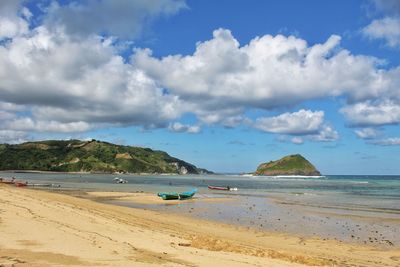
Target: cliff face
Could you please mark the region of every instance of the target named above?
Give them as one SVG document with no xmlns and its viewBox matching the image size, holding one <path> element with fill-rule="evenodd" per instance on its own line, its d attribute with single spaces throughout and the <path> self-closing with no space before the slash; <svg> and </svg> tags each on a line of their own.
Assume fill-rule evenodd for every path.
<svg viewBox="0 0 400 267">
<path fill-rule="evenodd" d="M 199 169 L 194 165 L 173 157 L 162 151 L 157 151 L 147 148 L 124 146 L 94 140 L 90 141 L 70 140 L 50 140 L 38 142 L 29 142 L 16 145 L 0 144 L 0 170 L 30 170 L 51 171 L 74 172 L 101 172 L 110 173 L 114 172 L 145 173 L 163 173 L 194 174 L 209 173 L 207 170 Z"/>
<path fill-rule="evenodd" d="M 320 173 L 309 161 L 299 154 L 294 155 L 290 155 L 282 158 L 276 161 L 271 161 L 267 163 L 263 163 L 259 165 L 254 175 L 264 175 L 268 176 L 281 175 L 296 175 L 313 176 L 317 176 L 321 175 Z"/>
</svg>

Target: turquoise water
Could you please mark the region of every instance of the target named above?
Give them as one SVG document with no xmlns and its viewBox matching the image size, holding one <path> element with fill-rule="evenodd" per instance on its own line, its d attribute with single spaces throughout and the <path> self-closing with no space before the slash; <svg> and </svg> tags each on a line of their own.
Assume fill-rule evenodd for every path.
<svg viewBox="0 0 400 267">
<path fill-rule="evenodd" d="M 232 195 L 267 196 L 276 197 L 282 201 L 295 202 L 302 202 L 314 205 L 327 206 L 335 206 L 365 209 L 378 209 L 392 213 L 400 213 L 400 176 L 365 176 L 343 175 L 312 177 L 275 177 L 228 175 L 207 175 L 203 176 L 191 175 L 185 176 L 163 175 L 156 176 L 152 175 L 145 176 L 131 175 L 89 174 L 35 173 L 8 173 L 2 172 L 0 176 L 5 177 L 14 177 L 30 183 L 60 183 L 61 188 L 103 190 L 142 191 L 155 193 L 159 191 L 173 191 L 186 190 L 193 187 L 199 188 L 199 194 L 226 194 L 227 192 L 220 192 L 207 189 L 207 185 L 238 187 L 239 191 L 227 193 Z M 117 176 L 127 180 L 129 184 L 115 184 L 113 180 Z"/>
</svg>

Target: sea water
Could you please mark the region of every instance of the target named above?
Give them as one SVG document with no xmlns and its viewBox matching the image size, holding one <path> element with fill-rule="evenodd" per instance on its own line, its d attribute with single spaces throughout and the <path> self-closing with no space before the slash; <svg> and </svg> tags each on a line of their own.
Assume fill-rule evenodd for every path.
<svg viewBox="0 0 400 267">
<path fill-rule="evenodd" d="M 155 193 L 159 191 L 180 191 L 198 187 L 200 194 L 222 194 L 250 196 L 265 196 L 276 197 L 282 201 L 295 202 L 303 202 L 311 205 L 328 206 L 334 206 L 364 209 L 373 209 L 396 213 L 400 213 L 400 176 L 381 176 L 377 175 L 363 176 L 348 175 L 306 176 L 259 176 L 225 175 L 154 175 L 76 174 L 54 173 L 14 173 L 0 172 L 1 177 L 15 178 L 30 183 L 55 183 L 66 189 L 106 190 L 141 191 Z M 239 191 L 223 192 L 208 189 L 207 185 L 237 187 Z M 115 184 L 114 177 L 123 178 L 129 182 L 126 184 Z"/>
</svg>

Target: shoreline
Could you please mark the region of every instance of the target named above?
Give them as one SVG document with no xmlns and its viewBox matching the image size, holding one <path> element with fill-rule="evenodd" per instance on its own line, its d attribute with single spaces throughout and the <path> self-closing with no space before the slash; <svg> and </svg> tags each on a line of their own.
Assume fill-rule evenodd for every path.
<svg viewBox="0 0 400 267">
<path fill-rule="evenodd" d="M 117 265 L 128 266 L 133 264 L 139 266 L 220 266 L 229 264 L 233 266 L 342 266 L 346 265 L 393 266 L 400 264 L 400 248 L 388 248 L 384 249 L 366 245 L 359 245 L 316 238 L 301 238 L 288 234 L 263 231 L 239 226 L 162 212 L 104 204 L 91 200 L 53 192 L 0 185 L 0 207 L 2 214 L 0 224 L 4 238 L 0 239 L 0 263 L 7 267 L 18 262 L 18 266 L 83 266 L 96 265 L 113 266 Z"/>
<path fill-rule="evenodd" d="M 185 176 L 189 175 L 198 176 L 203 175 L 201 176 L 214 175 L 222 175 L 224 174 L 214 173 L 211 174 L 203 173 L 196 174 L 192 173 L 183 174 L 177 173 L 143 173 L 145 172 L 137 173 L 131 173 L 127 172 L 123 173 L 115 172 L 84 172 L 86 171 L 78 172 L 73 172 L 55 171 L 33 170 L 0 170 L 0 174 L 3 173 L 25 173 L 30 174 L 28 173 L 43 174 L 58 174 L 85 175 L 89 174 L 96 175 L 124 175 L 145 176 Z"/>
</svg>

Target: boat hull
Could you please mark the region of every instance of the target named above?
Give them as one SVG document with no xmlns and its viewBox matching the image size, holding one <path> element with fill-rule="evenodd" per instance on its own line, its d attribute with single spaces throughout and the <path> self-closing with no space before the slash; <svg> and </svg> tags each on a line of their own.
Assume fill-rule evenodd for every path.
<svg viewBox="0 0 400 267">
<path fill-rule="evenodd" d="M 189 199 L 193 197 L 197 191 L 197 189 L 193 189 L 193 190 L 185 192 L 180 193 L 172 192 L 167 192 L 159 193 L 156 195 L 160 197 L 164 200 L 175 200 L 177 199 L 182 200 Z"/>
<path fill-rule="evenodd" d="M 209 189 L 214 190 L 223 190 L 228 191 L 231 189 L 228 187 L 224 187 L 212 186 L 208 186 Z"/>
</svg>

